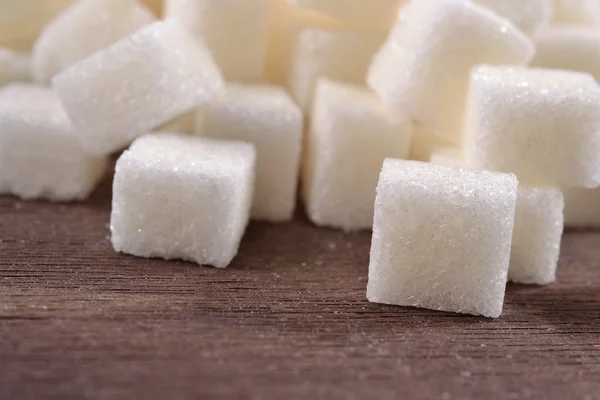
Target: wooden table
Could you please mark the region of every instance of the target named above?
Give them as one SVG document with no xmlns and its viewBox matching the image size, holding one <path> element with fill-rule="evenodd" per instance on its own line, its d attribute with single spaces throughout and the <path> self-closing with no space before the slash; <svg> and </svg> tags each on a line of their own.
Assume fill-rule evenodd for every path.
<svg viewBox="0 0 600 400">
<path fill-rule="evenodd" d="M 0 205 L 0 395 L 2 399 L 156 398 L 307 399 L 485 399 L 600 399 L 600 232 L 573 232 L 565 234 L 558 283 L 545 287 L 508 285 L 504 314 L 496 320 L 416 309 L 370 304 L 365 299 L 370 233 L 345 234 L 312 226 L 300 212 L 293 223 L 278 225 L 252 223 L 233 266 L 225 270 L 198 267 L 188 263 L 140 259 L 114 253 L 109 242 L 110 183 L 108 179 L 90 200 L 84 204 L 60 205 L 1 198 Z"/>
</svg>

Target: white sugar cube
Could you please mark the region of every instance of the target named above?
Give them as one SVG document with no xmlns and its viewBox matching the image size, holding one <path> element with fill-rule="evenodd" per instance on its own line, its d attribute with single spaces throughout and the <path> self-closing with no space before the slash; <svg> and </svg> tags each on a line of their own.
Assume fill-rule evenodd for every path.
<svg viewBox="0 0 600 400">
<path fill-rule="evenodd" d="M 435 150 L 431 153 L 430 162 L 436 164 L 459 167 L 467 167 L 467 164 L 464 159 L 462 151 L 460 148 L 450 147 L 442 147 Z"/>
<path fill-rule="evenodd" d="M 384 32 L 370 31 L 325 29 L 306 29 L 300 35 L 297 43 L 292 65 L 289 85 L 294 97 L 305 112 L 310 112 L 316 85 L 319 78 L 327 78 L 341 82 L 359 85 L 365 85 L 365 77 L 372 58 L 387 36 Z"/>
<path fill-rule="evenodd" d="M 303 115 L 300 109 L 284 89 L 276 86 L 260 85 L 245 85 L 229 84 L 226 95 L 217 99 L 204 113 L 204 135 L 216 138 L 238 140 L 253 143 L 257 152 L 256 181 L 251 216 L 256 219 L 274 221 L 285 221 L 291 219 L 295 208 L 303 129 Z"/>
<path fill-rule="evenodd" d="M 560 187 L 580 186 L 592 188 L 600 184 L 600 94 L 600 88 L 592 76 L 587 74 L 557 70 L 481 66 L 474 69 L 471 81 L 465 142 L 465 154 L 469 167 L 515 173 L 523 184 L 534 186 L 546 185 Z"/>
<path fill-rule="evenodd" d="M 380 103 L 376 96 L 366 89 L 343 84 L 323 79 L 318 84 L 310 128 L 305 150 L 303 178 L 303 189 L 306 208 L 310 219 L 318 225 L 336 227 L 344 230 L 371 229 L 373 221 L 373 207 L 377 182 L 382 163 L 386 157 L 405 158 L 409 155 L 412 130 L 412 123 L 403 113 L 388 108 Z"/>
<path fill-rule="evenodd" d="M 600 2 L 597 0 L 554 0 L 555 5 L 554 24 L 561 25 L 591 25 L 596 26 L 600 25 Z"/>
<path fill-rule="evenodd" d="M 420 161 L 429 161 L 433 152 L 438 149 L 444 147 L 452 146 L 453 142 L 445 136 L 437 134 L 421 124 L 415 122 L 411 143 L 411 148 L 410 159 Z"/>
<path fill-rule="evenodd" d="M 586 227 L 600 227 L 600 189 L 569 188 L 564 190 L 565 210 L 565 223 L 567 227 L 579 228 Z"/>
<path fill-rule="evenodd" d="M 84 200 L 88 196 L 105 173 L 107 163 L 105 158 L 94 157 L 85 153 L 78 142 L 76 134 L 56 94 L 50 89 L 27 84 L 11 84 L 0 89 L 0 194 L 12 194 L 25 199 L 34 199 L 41 198 L 57 201 Z"/>
<path fill-rule="evenodd" d="M 57 14 L 66 8 L 74 0 L 0 0 L 0 46 L 6 46 L 21 51 L 30 51 L 33 44 L 44 25 L 52 19 Z"/>
<path fill-rule="evenodd" d="M 255 161 L 255 151 L 251 144 L 231 141 L 229 142 L 163 133 L 148 135 L 138 139 L 118 160 L 114 179 L 111 221 L 112 243 L 116 251 L 143 257 L 158 257 L 168 259 L 180 259 L 221 268 L 228 266 L 237 253 L 240 242 L 248 222 L 253 188 Z"/>
<path fill-rule="evenodd" d="M 386 29 L 391 27 L 395 21 L 399 4 L 405 2 L 400 0 L 347 0 L 343 1 L 337 0 L 287 0 L 291 3 L 297 6 L 311 9 L 329 16 L 332 18 L 345 21 L 352 26 L 360 27 Z"/>
<path fill-rule="evenodd" d="M 80 136 L 80 140 L 85 149 L 94 154 L 107 154 L 126 146 L 131 140 L 180 115 L 210 101 L 223 90 L 222 77 L 208 50 L 177 22 L 168 20 L 154 23 L 143 28 L 129 38 L 124 39 L 78 63 L 54 77 L 53 84 L 59 95 Z"/>
<path fill-rule="evenodd" d="M 269 29 L 269 39 L 265 75 L 265 79 L 272 83 L 285 85 L 289 79 L 290 71 L 293 57 L 299 36 L 304 29 L 312 28 L 319 29 L 330 29 L 341 28 L 346 25 L 314 11 L 293 6 L 285 0 L 273 0 L 271 17 Z"/>
<path fill-rule="evenodd" d="M 29 54 L 15 52 L 7 48 L 0 48 L 0 86 L 15 81 L 27 82 L 31 80 L 31 59 Z"/>
<path fill-rule="evenodd" d="M 529 35 L 535 35 L 541 29 L 548 27 L 552 20 L 554 13 L 554 0 L 473 0 L 479 4 L 490 9 L 498 14 L 514 23 L 520 29 Z"/>
<path fill-rule="evenodd" d="M 133 33 L 142 27 L 152 22 L 155 18 L 153 14 L 136 0 L 79 0 L 61 14 L 45 27 L 35 44 L 32 55 L 33 72 L 35 81 L 41 84 L 49 84 L 53 76 L 70 66 L 98 51 Z"/>
<path fill-rule="evenodd" d="M 251 81 L 258 80 L 264 72 L 268 41 L 269 23 L 271 8 L 271 0 L 165 0 L 165 17 L 179 20 L 199 37 L 203 39 L 211 50 L 215 60 L 221 69 L 225 78 L 232 81 Z"/>
<path fill-rule="evenodd" d="M 563 69 L 583 72 L 587 72 L 596 78 L 596 80 L 600 80 L 600 31 L 594 28 L 574 26 L 564 27 L 555 27 L 541 32 L 535 37 L 536 49 L 536 54 L 530 66 L 549 68 Z"/>
<path fill-rule="evenodd" d="M 545 285 L 555 281 L 564 221 L 563 211 L 564 207 L 563 195 L 558 189 L 547 187 L 535 188 L 519 186 L 516 206 L 515 223 L 512 244 L 508 279 L 516 283 Z"/>
<path fill-rule="evenodd" d="M 368 301 L 495 317 L 501 314 L 507 278 L 518 182 L 514 175 L 484 171 L 484 172 L 419 162 L 387 159 L 384 164 L 377 189 L 367 295 Z"/>
<path fill-rule="evenodd" d="M 369 85 L 387 105 L 406 110 L 415 120 L 458 142 L 461 133 L 470 71 L 473 66 L 479 64 L 507 64 L 524 65 L 530 61 L 535 49 L 530 39 L 507 20 L 476 4 L 461 0 L 419 0 L 410 2 L 401 9 L 399 20 L 388 39 L 373 60 L 368 76 Z"/>
</svg>

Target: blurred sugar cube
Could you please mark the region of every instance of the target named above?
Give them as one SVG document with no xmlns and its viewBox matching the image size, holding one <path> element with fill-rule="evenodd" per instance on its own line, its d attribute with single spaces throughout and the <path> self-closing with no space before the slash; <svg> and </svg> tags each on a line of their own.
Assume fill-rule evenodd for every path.
<svg viewBox="0 0 600 400">
<path fill-rule="evenodd" d="M 303 115 L 300 109 L 285 90 L 280 87 L 265 85 L 251 85 L 229 84 L 226 93 L 211 104 L 204 113 L 203 133 L 208 136 L 223 139 L 233 139 L 252 143 L 256 146 L 257 156 L 256 183 L 251 214 L 253 218 L 272 221 L 284 221 L 291 220 L 295 207 L 302 141 L 303 125 Z"/>
<path fill-rule="evenodd" d="M 85 153 L 78 142 L 76 133 L 60 102 L 58 96 L 50 89 L 27 84 L 11 84 L 0 89 L 0 193 L 15 195 L 25 199 L 47 199 L 55 201 L 85 200 L 106 172 L 107 163 L 105 158 L 91 156 Z"/>
<path fill-rule="evenodd" d="M 0 48 L 0 86 L 15 81 L 27 82 L 32 80 L 31 73 L 31 58 L 29 54 L 16 52 L 6 48 Z"/>
<path fill-rule="evenodd" d="M 531 36 L 535 36 L 540 30 L 548 27 L 551 23 L 554 13 L 554 0 L 473 0 L 477 3 L 493 11 L 512 22 L 525 33 Z"/>
<path fill-rule="evenodd" d="M 165 0 L 165 17 L 178 20 L 203 40 L 211 51 L 216 62 L 221 69 L 225 78 L 229 81 L 257 81 L 264 74 L 268 43 L 269 25 L 271 10 L 271 0 Z"/>
<path fill-rule="evenodd" d="M 41 84 L 49 84 L 53 76 L 79 61 L 125 37 L 129 36 L 142 27 L 152 22 L 155 18 L 153 14 L 136 0 L 79 0 L 63 12 L 49 24 L 45 27 L 35 44 L 32 57 L 34 79 Z"/>
<path fill-rule="evenodd" d="M 377 29 L 385 30 L 390 28 L 394 24 L 399 6 L 405 0 L 347 0 L 343 1 L 337 0 L 287 0 L 291 3 L 297 6 L 307 8 L 326 15 L 334 19 L 341 20 L 354 27 Z"/>
<path fill-rule="evenodd" d="M 592 188 L 600 184 L 600 96 L 600 88 L 591 75 L 567 71 L 485 66 L 474 68 L 471 81 L 465 142 L 465 154 L 469 167 L 515 173 L 522 184 L 533 186 L 548 186 L 565 187 L 578 186 Z"/>
<path fill-rule="evenodd" d="M 368 76 L 368 83 L 386 105 L 404 110 L 417 121 L 456 142 L 460 139 L 470 71 L 476 64 L 508 64 L 523 65 L 528 63 L 534 55 L 534 47 L 531 40 L 506 19 L 476 4 L 461 0 L 420 0 L 410 2 L 401 9 L 399 20 L 372 62 Z"/>
<path fill-rule="evenodd" d="M 388 157 L 405 158 L 409 156 L 412 131 L 412 123 L 403 113 L 390 109 L 382 104 L 373 93 L 365 89 L 328 80 L 321 79 L 318 86 L 304 156 L 303 190 L 307 212 L 311 220 L 318 225 L 340 228 L 346 230 L 371 229 L 373 221 L 373 207 L 377 182 L 383 160 Z"/>
<path fill-rule="evenodd" d="M 305 112 L 310 112 L 317 82 L 322 77 L 341 82 L 365 86 L 365 79 L 371 59 L 382 44 L 386 36 L 385 32 L 371 31 L 328 29 L 305 29 L 300 35 L 295 48 L 295 53 L 292 63 L 290 80 L 289 85 L 294 97 Z"/>
<path fill-rule="evenodd" d="M 107 154 L 126 146 L 131 140 L 176 117 L 209 102 L 223 90 L 222 77 L 206 47 L 175 20 L 155 22 L 141 29 L 128 38 L 122 40 L 77 63 L 54 77 L 53 84 L 59 95 L 80 136 L 81 143 L 86 150 L 94 154 Z"/>
</svg>

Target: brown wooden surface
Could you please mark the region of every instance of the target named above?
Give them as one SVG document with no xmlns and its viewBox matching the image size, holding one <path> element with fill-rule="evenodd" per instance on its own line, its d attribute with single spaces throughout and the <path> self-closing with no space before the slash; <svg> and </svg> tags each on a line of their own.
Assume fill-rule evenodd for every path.
<svg viewBox="0 0 600 400">
<path fill-rule="evenodd" d="M 600 399 L 600 232 L 573 232 L 565 235 L 558 283 L 546 287 L 508 286 L 505 309 L 501 319 L 493 320 L 424 310 L 369 304 L 365 299 L 370 233 L 347 234 L 312 227 L 301 214 L 293 223 L 278 225 L 251 223 L 238 258 L 227 270 L 197 267 L 186 263 L 139 259 L 114 253 L 109 243 L 110 183 L 108 179 L 87 204 L 59 205 L 0 198 L 0 398 L 5 399 L 137 398 L 334 399 L 454 399 L 463 398 Z"/>
</svg>

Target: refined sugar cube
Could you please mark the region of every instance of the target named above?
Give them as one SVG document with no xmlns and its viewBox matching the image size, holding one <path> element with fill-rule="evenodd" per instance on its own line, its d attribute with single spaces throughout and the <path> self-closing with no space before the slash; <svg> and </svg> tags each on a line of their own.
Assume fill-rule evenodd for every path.
<svg viewBox="0 0 600 400">
<path fill-rule="evenodd" d="M 385 32 L 370 31 L 322 29 L 306 29 L 300 34 L 293 60 L 289 85 L 294 97 L 305 112 L 309 112 L 311 108 L 316 85 L 319 78 L 327 78 L 341 82 L 359 85 L 365 85 L 365 79 L 371 59 L 382 44 L 386 36 Z"/>
<path fill-rule="evenodd" d="M 309 217 L 317 225 L 334 227 L 346 230 L 371 229 L 373 222 L 373 208 L 378 177 L 385 157 L 405 158 L 409 156 L 412 130 L 412 123 L 403 113 L 388 108 L 380 103 L 374 94 L 365 89 L 322 79 L 318 85 L 311 124 L 306 145 L 303 178 L 303 188 L 305 203 Z"/>
<path fill-rule="evenodd" d="M 554 0 L 555 9 L 554 16 L 554 24 L 561 25 L 600 25 L 600 3 L 596 0 Z"/>
<path fill-rule="evenodd" d="M 600 189 L 569 188 L 564 190 L 565 210 L 565 223 L 567 227 L 573 227 L 577 228 L 588 227 L 600 227 Z"/>
<path fill-rule="evenodd" d="M 30 51 L 31 47 L 45 24 L 49 21 L 57 14 L 67 7 L 74 0 L 0 0 L 0 47 L 4 46 L 21 51 Z"/>
<path fill-rule="evenodd" d="M 563 69 L 589 73 L 598 81 L 600 78 L 600 31 L 594 28 L 573 26 L 571 27 L 555 27 L 541 32 L 535 37 L 536 49 L 536 54 L 530 66 L 549 68 Z"/>
<path fill-rule="evenodd" d="M 274 221 L 285 221 L 291 219 L 295 208 L 302 141 L 303 125 L 303 115 L 300 109 L 284 89 L 276 86 L 262 85 L 245 85 L 229 84 L 225 96 L 219 98 L 209 106 L 204 115 L 204 135 L 216 138 L 238 140 L 253 143 L 257 150 L 256 181 L 251 216 L 256 219 Z"/>
<path fill-rule="evenodd" d="M 179 20 L 199 37 L 203 39 L 212 52 L 214 59 L 221 69 L 225 78 L 232 81 L 256 81 L 263 75 L 267 50 L 271 7 L 271 0 L 165 0 L 165 14 L 167 18 L 173 18 Z"/>
<path fill-rule="evenodd" d="M 431 163 L 466 168 L 467 164 L 464 159 L 462 151 L 460 148 L 450 147 L 442 147 L 433 151 L 429 160 Z"/>
<path fill-rule="evenodd" d="M 434 151 L 443 147 L 453 146 L 453 142 L 443 135 L 436 134 L 436 133 L 419 123 L 415 123 L 411 143 L 411 148 L 410 159 L 420 161 L 429 161 Z"/>
<path fill-rule="evenodd" d="M 482 66 L 474 69 L 471 81 L 465 142 L 465 156 L 469 166 L 476 168 L 515 173 L 523 185 L 540 186 L 544 185 L 560 187 L 570 186 L 595 187 L 600 183 L 600 95 L 600 88 L 592 76 L 582 73 L 554 70 Z"/>
<path fill-rule="evenodd" d="M 378 0 L 374 1 L 356 0 L 347 0 L 343 1 L 337 0 L 288 0 L 293 4 L 300 7 L 308 8 L 327 15 L 334 19 L 342 20 L 353 26 L 360 27 L 386 29 L 391 27 L 395 21 L 399 4 L 405 2 L 398 0 Z"/>
<path fill-rule="evenodd" d="M 94 157 L 85 153 L 78 142 L 76 134 L 57 96 L 51 89 L 25 84 L 11 84 L 0 89 L 0 194 L 12 194 L 25 199 L 36 199 L 41 198 L 57 201 L 84 200 L 88 196 L 105 173 L 107 163 L 105 158 Z"/>
<path fill-rule="evenodd" d="M 135 0 L 79 0 L 45 27 L 35 44 L 32 55 L 33 71 L 35 81 L 41 84 L 49 84 L 53 76 L 70 66 L 98 51 L 133 33 L 142 27 L 152 22 L 155 18 L 151 12 Z"/>
<path fill-rule="evenodd" d="M 168 259 L 181 259 L 220 268 L 228 266 L 237 253 L 240 241 L 248 223 L 253 189 L 255 161 L 255 151 L 251 144 L 232 141 L 223 141 L 170 134 L 158 133 L 139 138 L 118 160 L 114 179 L 111 221 L 112 243 L 116 251 L 143 257 L 158 257 Z"/>
<path fill-rule="evenodd" d="M 368 300 L 374 302 L 417 307 L 495 317 L 501 315 L 509 265 L 510 248 L 514 222 L 518 182 L 514 175 L 487 171 L 483 172 L 419 162 L 388 159 L 384 163 L 377 190 L 367 293 Z"/>
<path fill-rule="evenodd" d="M 59 95 L 80 136 L 80 140 L 85 149 L 94 154 L 107 154 L 122 148 L 135 138 L 166 122 L 211 100 L 223 90 L 222 77 L 208 50 L 177 22 L 168 20 L 151 24 L 134 33 L 130 38 L 124 39 L 76 64 L 54 77 L 53 84 Z"/>
<path fill-rule="evenodd" d="M 552 20 L 554 12 L 554 0 L 473 0 L 477 3 L 493 11 L 512 22 L 520 29 L 529 35 L 535 35 L 541 29 L 548 27 Z"/>
<path fill-rule="evenodd" d="M 299 36 L 304 29 L 314 28 L 317 29 L 330 29 L 341 28 L 346 25 L 314 11 L 293 6 L 285 0 L 273 0 L 271 17 L 269 29 L 269 38 L 265 76 L 265 79 L 272 83 L 286 85 L 289 79 L 292 60 L 298 40 Z"/>
<path fill-rule="evenodd" d="M 536 188 L 520 186 L 518 190 L 515 219 L 508 279 L 516 283 L 545 285 L 555 281 L 564 221 L 563 211 L 564 207 L 563 195 L 558 189 L 546 187 Z"/>
<path fill-rule="evenodd" d="M 30 64 L 31 60 L 29 55 L 15 52 L 7 48 L 0 48 L 0 85 L 4 85 L 10 82 L 16 81 L 20 81 L 24 82 L 31 81 L 31 69 Z"/>
<path fill-rule="evenodd" d="M 476 4 L 461 0 L 419 0 L 410 2 L 401 9 L 399 20 L 385 43 L 374 58 L 368 76 L 368 83 L 385 104 L 407 111 L 410 117 L 457 142 L 462 131 L 465 102 L 471 68 L 478 64 L 507 64 L 524 65 L 530 61 L 535 49 L 530 39 L 507 20 Z"/>
</svg>

